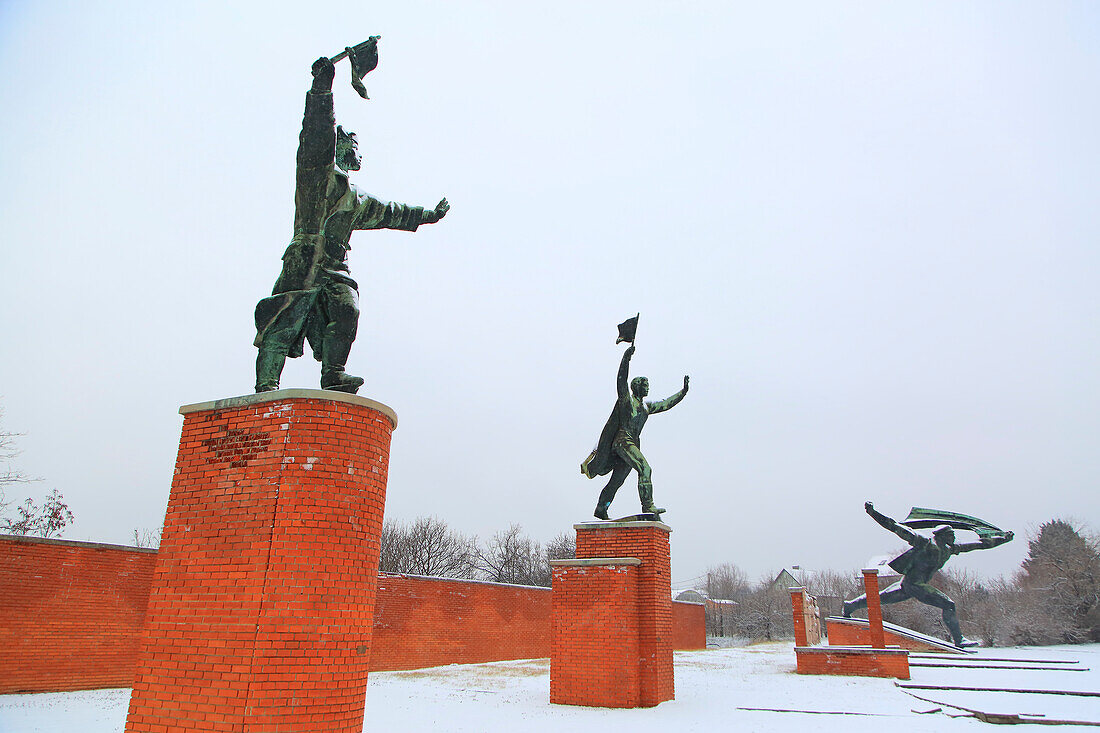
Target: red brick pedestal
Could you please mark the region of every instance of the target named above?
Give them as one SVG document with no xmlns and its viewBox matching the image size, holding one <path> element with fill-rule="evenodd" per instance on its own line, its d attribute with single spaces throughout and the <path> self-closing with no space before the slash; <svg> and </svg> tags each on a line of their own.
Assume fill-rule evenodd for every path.
<svg viewBox="0 0 1100 733">
<path fill-rule="evenodd" d="M 391 409 L 363 397 L 322 390 L 283 390 L 182 407 L 184 423 L 126 726 L 127 733 L 185 731 L 249 733 L 263 731 L 362 731 L 390 438 L 397 419 Z"/>
<path fill-rule="evenodd" d="M 550 699 L 552 703 L 605 707 L 650 707 L 674 698 L 673 661 L 673 639 L 669 535 L 671 528 L 657 521 L 584 523 L 577 525 L 577 559 L 553 561 L 553 578 Z"/>
<path fill-rule="evenodd" d="M 828 646 L 816 646 L 807 628 L 804 615 L 807 595 L 803 589 L 792 589 L 792 604 L 796 635 L 795 649 L 797 670 L 800 674 L 892 677 L 903 679 L 910 679 L 907 650 L 895 646 L 887 647 L 885 641 L 876 567 L 863 570 L 864 585 L 868 600 L 869 636 L 870 646 L 845 646 L 834 644 L 832 637 Z"/>
</svg>

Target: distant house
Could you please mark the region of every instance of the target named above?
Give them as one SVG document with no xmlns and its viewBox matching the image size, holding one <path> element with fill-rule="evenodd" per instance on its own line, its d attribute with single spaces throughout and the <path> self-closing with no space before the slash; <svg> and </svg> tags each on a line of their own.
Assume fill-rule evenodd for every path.
<svg viewBox="0 0 1100 733">
<path fill-rule="evenodd" d="M 802 585 L 801 581 L 795 575 L 793 569 L 784 568 L 776 577 L 772 583 L 772 587 L 776 589 L 787 589 L 793 587 L 798 587 Z"/>
<path fill-rule="evenodd" d="M 901 575 L 890 567 L 889 563 L 896 555 L 878 555 L 871 558 L 865 563 L 864 567 L 869 568 L 873 567 L 878 568 L 879 572 L 878 577 L 880 589 L 884 589 L 889 585 L 901 579 Z"/>
</svg>

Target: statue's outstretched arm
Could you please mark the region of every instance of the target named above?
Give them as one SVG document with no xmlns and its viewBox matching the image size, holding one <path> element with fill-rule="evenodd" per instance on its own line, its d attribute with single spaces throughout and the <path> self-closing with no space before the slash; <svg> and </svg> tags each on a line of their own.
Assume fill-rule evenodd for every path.
<svg viewBox="0 0 1100 733">
<path fill-rule="evenodd" d="M 881 526 L 887 530 L 892 532 L 908 543 L 912 545 L 920 540 L 921 536 L 899 524 L 893 519 L 875 510 L 872 502 L 865 502 L 865 510 L 869 516 Z"/>
<path fill-rule="evenodd" d="M 1004 544 L 1012 540 L 1014 536 L 1013 531 L 1007 531 L 1004 535 L 985 538 L 978 542 L 974 543 L 963 543 L 954 545 L 954 553 L 959 554 L 975 550 L 988 549 Z"/>
<path fill-rule="evenodd" d="M 623 355 L 617 375 L 617 394 L 620 399 L 626 397 L 629 393 L 629 366 L 631 358 L 635 351 L 635 347 L 632 343 L 626 350 Z"/>
<path fill-rule="evenodd" d="M 359 230 L 390 229 L 405 231 L 416 231 L 420 225 L 435 223 L 445 216 L 451 206 L 445 197 L 432 209 L 391 202 L 384 202 L 362 194 L 359 204 L 359 211 L 354 228 Z"/>
<path fill-rule="evenodd" d="M 679 403 L 687 393 L 689 388 L 689 376 L 685 375 L 682 389 L 673 395 L 663 400 L 651 402 L 647 404 L 647 408 L 650 414 L 666 411 Z"/>
</svg>

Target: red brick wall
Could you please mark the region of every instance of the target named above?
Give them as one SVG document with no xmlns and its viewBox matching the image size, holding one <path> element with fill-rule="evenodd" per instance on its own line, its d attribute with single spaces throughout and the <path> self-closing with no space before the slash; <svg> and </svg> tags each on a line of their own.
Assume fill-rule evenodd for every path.
<svg viewBox="0 0 1100 733">
<path fill-rule="evenodd" d="M 0 659 L 0 693 L 63 691 L 132 685 L 157 551 L 153 550 L 65 541 L 0 537 Z M 551 589 L 411 576 L 381 575 L 378 580 L 369 670 L 409 669 L 448 664 L 550 657 Z M 704 608 L 701 604 L 672 601 L 672 636 L 674 649 L 704 649 L 706 644 Z"/>
<path fill-rule="evenodd" d="M 551 590 L 546 588 L 412 576 L 383 574 L 379 577 L 370 665 L 371 671 L 412 669 L 442 665 L 550 657 Z M 673 648 L 686 650 L 706 648 L 705 614 L 703 605 L 673 601 L 672 606 Z"/>
<path fill-rule="evenodd" d="M 672 629 L 673 649 L 678 650 L 697 650 L 706 648 L 705 604 L 685 602 L 672 601 Z"/>
<path fill-rule="evenodd" d="M 301 390 L 317 397 L 272 392 L 184 410 L 185 417 L 126 726 L 127 733 L 250 731 L 361 731 L 362 725 L 392 422 L 367 400 L 354 401 Z"/>
<path fill-rule="evenodd" d="M 550 645 L 550 589 L 543 588 L 386 574 L 379 577 L 370 666 L 371 671 L 410 669 L 448 664 L 548 657 Z"/>
<path fill-rule="evenodd" d="M 588 566 L 557 566 L 553 571 L 550 696 L 551 703 L 600 707 L 632 708 L 641 705 L 643 666 L 638 662 L 642 653 L 639 624 L 638 565 L 608 564 Z"/>
<path fill-rule="evenodd" d="M 126 687 L 131 684 L 139 650 L 140 635 L 157 551 L 107 545 L 4 536 L 0 541 L 0 694 L 73 690 L 106 687 Z"/>
</svg>

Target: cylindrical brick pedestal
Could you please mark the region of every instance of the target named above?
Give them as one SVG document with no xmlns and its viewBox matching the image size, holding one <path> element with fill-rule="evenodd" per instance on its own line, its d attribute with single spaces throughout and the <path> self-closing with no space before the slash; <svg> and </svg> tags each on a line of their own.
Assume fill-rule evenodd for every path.
<svg viewBox="0 0 1100 733">
<path fill-rule="evenodd" d="M 650 707 L 674 698 L 672 613 L 669 526 L 659 521 L 577 523 L 576 560 L 552 561 L 554 568 L 552 612 L 551 683 L 551 703 L 613 707 Z"/>
<path fill-rule="evenodd" d="M 192 731 L 245 733 L 263 731 L 362 731 L 363 716 L 391 433 L 397 422 L 392 409 L 368 399 L 329 390 L 283 390 L 182 407 L 184 423 L 126 726 L 126 732 Z"/>
</svg>

